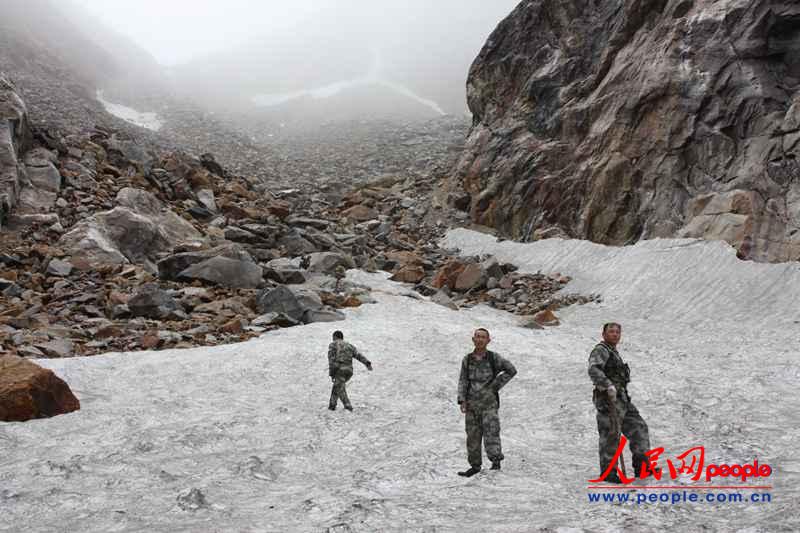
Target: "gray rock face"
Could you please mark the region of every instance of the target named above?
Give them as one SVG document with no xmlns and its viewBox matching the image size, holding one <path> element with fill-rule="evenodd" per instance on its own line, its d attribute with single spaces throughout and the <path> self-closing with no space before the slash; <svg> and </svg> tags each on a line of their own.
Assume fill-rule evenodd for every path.
<svg viewBox="0 0 800 533">
<path fill-rule="evenodd" d="M 30 146 L 32 138 L 27 115 L 27 110 L 23 102 L 16 92 L 16 86 L 0 71 L 0 228 L 4 224 L 12 210 L 17 205 L 24 178 L 24 167 L 18 157 Z"/>
<path fill-rule="evenodd" d="M 534 0 L 521 3 L 493 32 L 470 69 L 466 91 L 475 122 L 446 190 L 455 198 L 464 191 L 470 194 L 470 212 L 473 220 L 525 241 L 536 236 L 566 236 L 619 245 L 645 238 L 682 236 L 724 240 L 737 247 L 747 239 L 752 241 L 751 258 L 763 261 L 800 260 L 800 3 L 768 0 L 641 0 L 594 2 L 587 0 Z"/>
<path fill-rule="evenodd" d="M 246 261 L 219 256 L 211 258 L 190 266 L 178 274 L 178 279 L 187 280 L 202 280 L 230 288 L 256 288 L 263 282 L 263 272 L 261 267 L 251 261 Z"/>
</svg>

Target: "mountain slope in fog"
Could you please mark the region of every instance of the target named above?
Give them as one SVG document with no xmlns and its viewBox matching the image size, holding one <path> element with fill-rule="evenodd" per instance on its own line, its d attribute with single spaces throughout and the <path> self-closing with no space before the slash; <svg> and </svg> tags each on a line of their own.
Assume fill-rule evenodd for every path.
<svg viewBox="0 0 800 533">
<path fill-rule="evenodd" d="M 129 39 L 108 29 L 93 19 L 80 7 L 70 2 L 57 2 L 50 0 L 4 0 L 0 5 L 0 68 L 14 80 L 27 104 L 33 121 L 67 128 L 89 126 L 96 122 L 109 119 L 95 98 L 97 88 L 111 90 L 125 85 L 132 92 L 163 92 L 165 85 L 161 70 L 153 58 Z"/>
</svg>

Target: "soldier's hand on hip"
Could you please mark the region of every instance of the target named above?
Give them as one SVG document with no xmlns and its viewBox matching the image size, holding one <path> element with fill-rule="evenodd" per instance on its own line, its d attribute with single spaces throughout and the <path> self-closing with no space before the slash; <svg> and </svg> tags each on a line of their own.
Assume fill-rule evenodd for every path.
<svg viewBox="0 0 800 533">
<path fill-rule="evenodd" d="M 607 395 L 611 398 L 616 398 L 617 394 L 617 391 L 614 385 L 610 385 L 606 390 Z"/>
<path fill-rule="evenodd" d="M 467 409 L 467 402 L 462 402 L 460 405 L 460 409 L 462 413 L 466 413 Z"/>
</svg>

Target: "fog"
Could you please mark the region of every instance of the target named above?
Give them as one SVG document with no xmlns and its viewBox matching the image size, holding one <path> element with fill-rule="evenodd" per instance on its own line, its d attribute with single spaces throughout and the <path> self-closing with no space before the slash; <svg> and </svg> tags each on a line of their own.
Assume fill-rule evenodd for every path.
<svg viewBox="0 0 800 533">
<path fill-rule="evenodd" d="M 356 115 L 361 106 L 380 116 L 382 111 L 411 116 L 466 113 L 465 84 L 469 66 L 496 25 L 516 6 L 516 0 L 408 0 L 403 2 L 356 0 L 314 0 L 306 2 L 226 0 L 159 1 L 153 0 L 75 0 L 98 21 L 144 48 L 164 67 L 176 87 L 214 109 L 246 109 L 253 106 L 275 112 L 291 113 L 301 107 L 304 113 Z"/>
<path fill-rule="evenodd" d="M 288 29 L 323 9 L 334 5 L 334 0 L 318 0 L 303 3 L 278 0 L 168 0 L 75 0 L 76 4 L 84 8 L 98 20 L 119 33 L 127 36 L 151 54 L 161 65 L 170 66 L 182 63 L 242 44 L 262 34 Z"/>
</svg>

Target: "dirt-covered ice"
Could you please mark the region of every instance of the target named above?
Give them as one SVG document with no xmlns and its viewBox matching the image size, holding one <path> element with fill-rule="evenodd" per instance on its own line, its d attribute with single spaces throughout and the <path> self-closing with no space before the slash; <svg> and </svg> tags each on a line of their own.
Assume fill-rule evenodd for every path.
<svg viewBox="0 0 800 533">
<path fill-rule="evenodd" d="M 791 531 L 800 529 L 798 497 L 800 480 L 798 372 L 800 265 L 740 263 L 727 245 L 683 240 L 650 241 L 626 248 L 610 248 L 579 241 L 499 242 L 484 235 L 457 229 L 446 240 L 466 253 L 490 252 L 529 271 L 561 272 L 574 278 L 565 291 L 602 294 L 604 302 L 559 310 L 562 326 L 541 331 L 519 328 L 513 315 L 482 307 L 455 312 L 422 299 L 380 275 L 350 271 L 349 279 L 373 284 L 379 303 L 349 310 L 347 321 L 279 330 L 247 343 L 211 348 L 117 354 L 78 359 L 40 361 L 68 381 L 83 404 L 79 412 L 44 420 L 0 425 L 0 530 L 5 531 L 675 531 Z M 596 474 L 597 438 L 586 359 L 606 320 L 623 322 L 622 356 L 632 365 L 632 398 L 650 426 L 653 446 L 663 446 L 669 458 L 693 446 L 704 445 L 707 462 L 745 463 L 755 459 L 773 466 L 771 503 L 622 504 L 588 503 L 587 480 Z M 462 479 L 454 473 L 466 466 L 463 421 L 455 401 L 458 366 L 476 326 L 486 326 L 493 334 L 492 348 L 509 358 L 520 372 L 502 392 L 503 471 Z M 330 334 L 337 327 L 375 363 L 370 374 L 358 362 L 348 390 L 356 412 L 326 410 L 330 389 L 325 356 Z"/>
</svg>

